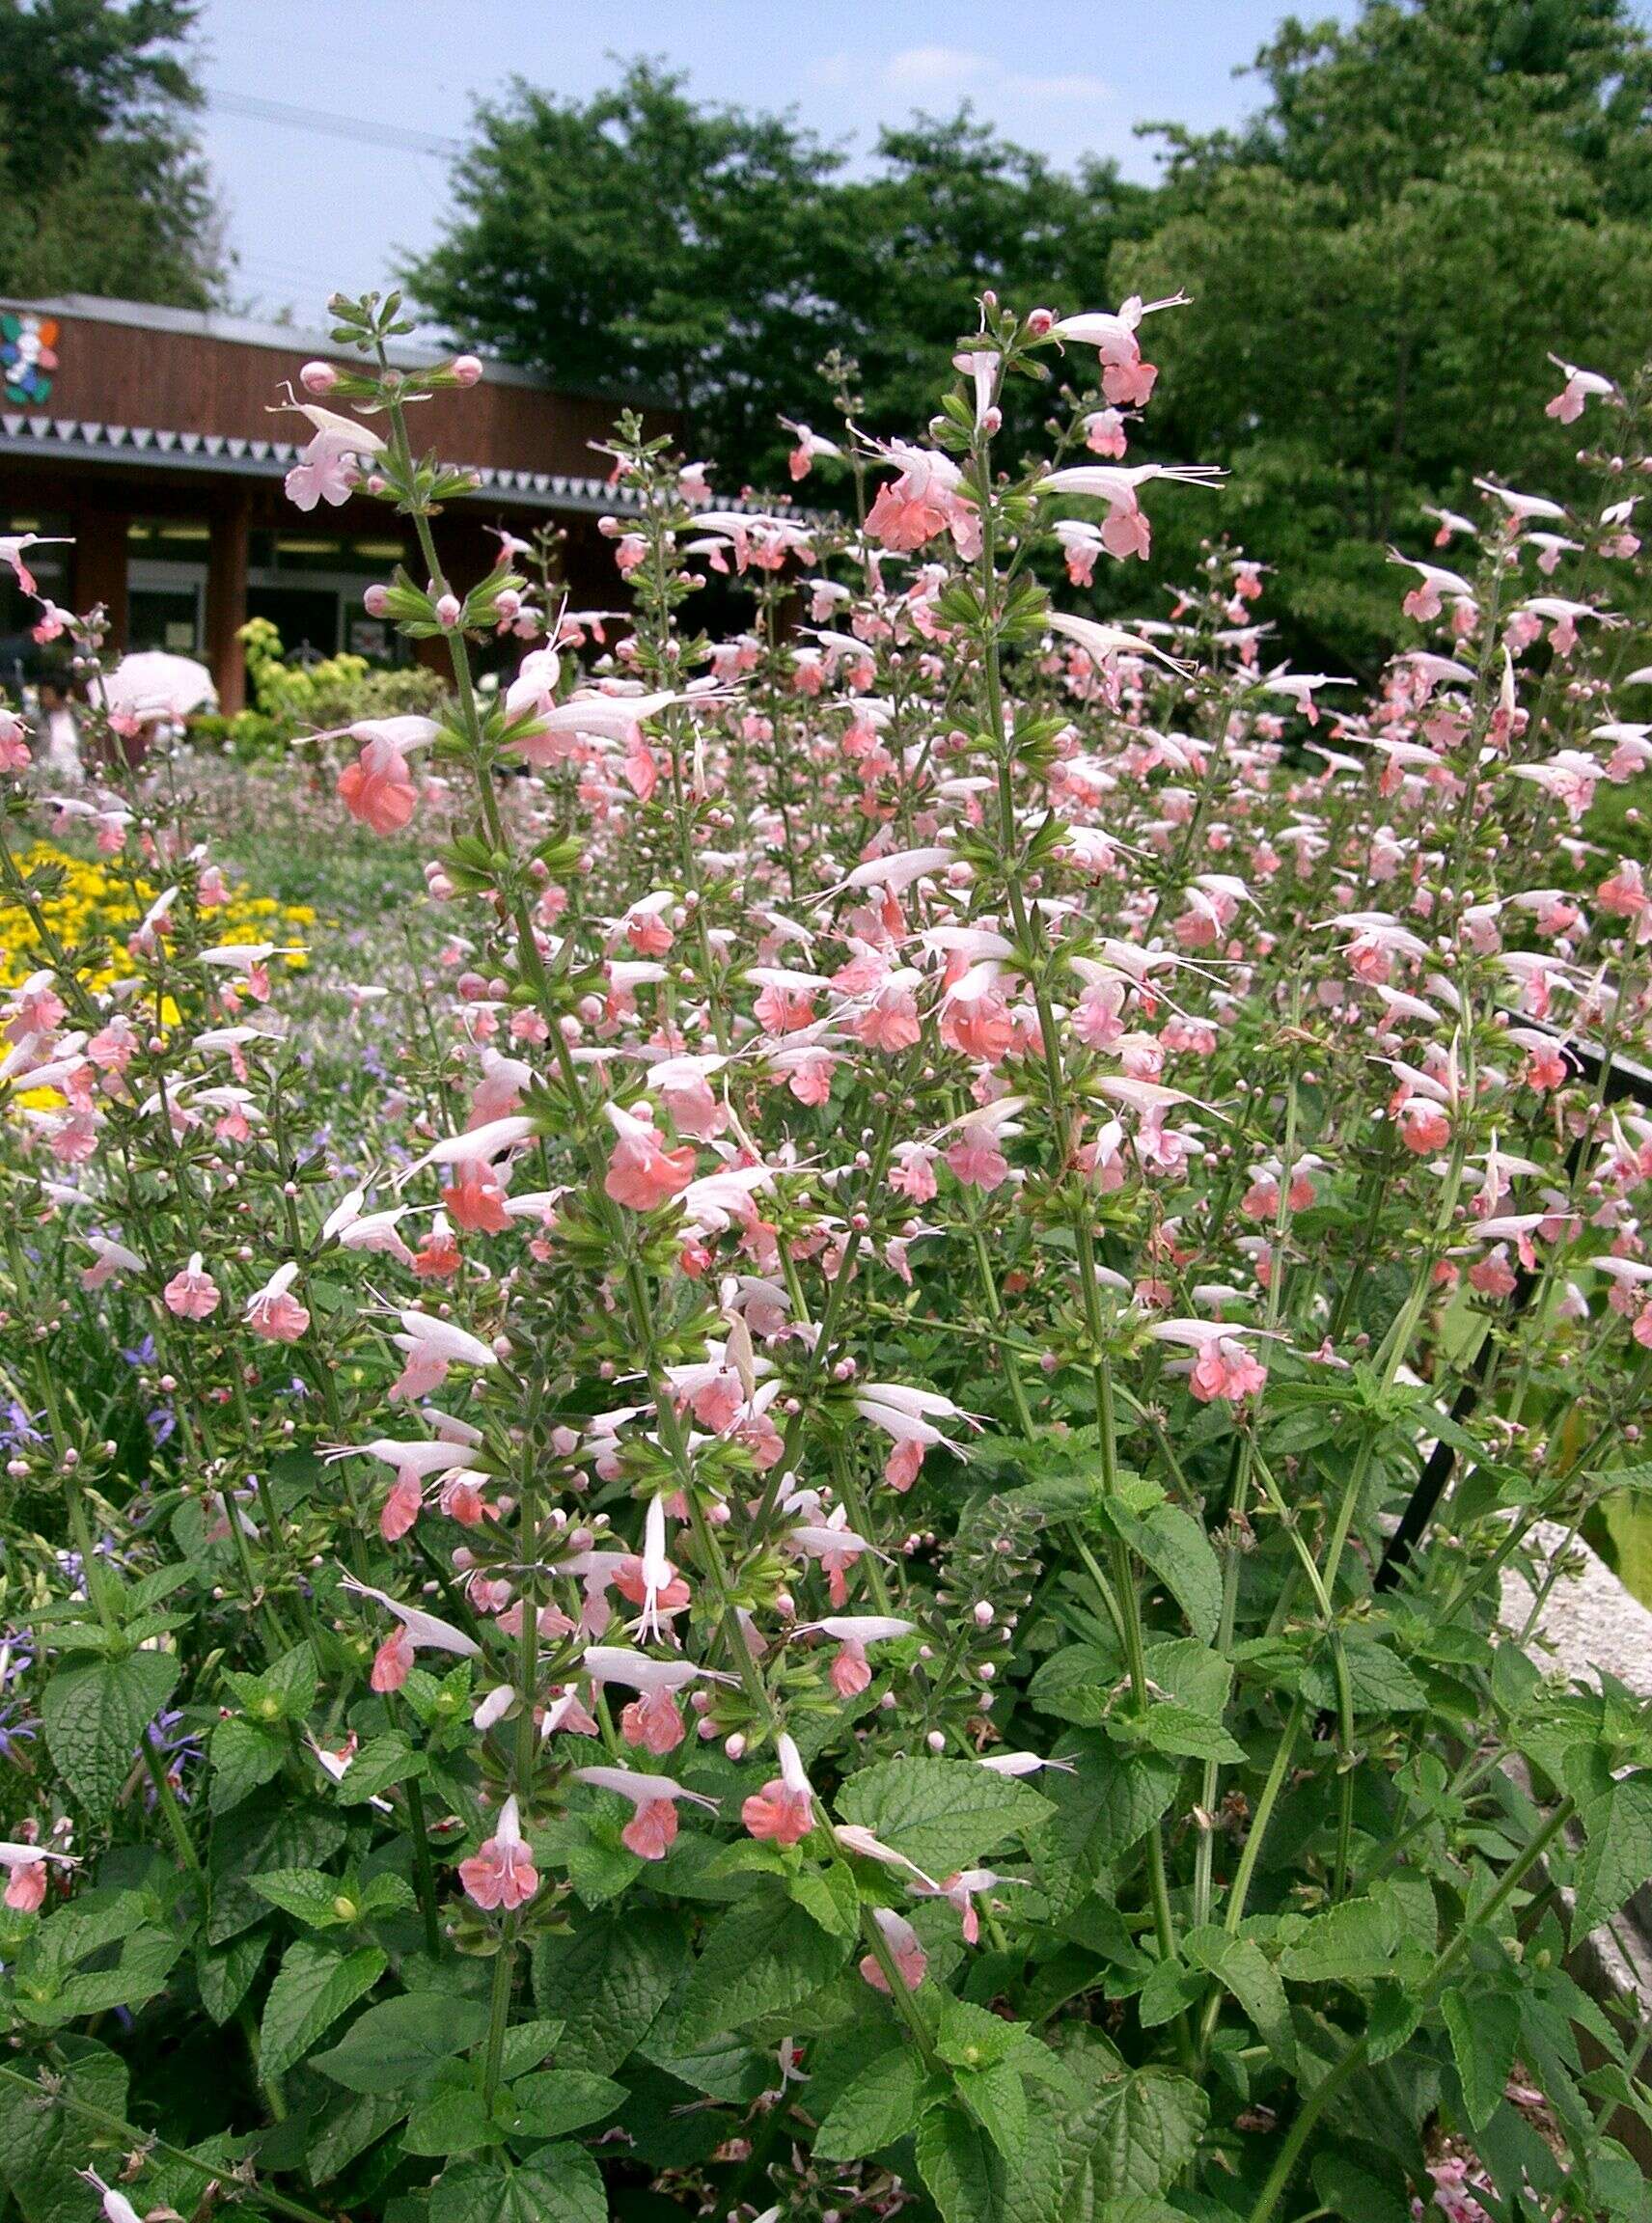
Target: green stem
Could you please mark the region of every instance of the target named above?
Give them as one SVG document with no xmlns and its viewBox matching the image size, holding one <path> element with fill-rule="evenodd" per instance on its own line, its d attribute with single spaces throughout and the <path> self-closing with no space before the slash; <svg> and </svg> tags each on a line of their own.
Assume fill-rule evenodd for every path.
<svg viewBox="0 0 1652 2223">
<path fill-rule="evenodd" d="M 506 1915 L 500 1948 L 495 1958 L 490 1999 L 490 2011 L 483 2081 L 483 2107 L 490 2112 L 500 2081 L 513 1983 L 519 1916 L 513 1911 Z"/>
<path fill-rule="evenodd" d="M 1290 2182 L 1313 2129 L 1328 2104 L 1365 2063 L 1369 2040 L 1363 2035 L 1356 2040 L 1305 2100 L 1250 2216 L 1249 2223 L 1268 2223 Z M 1466 1923 L 1449 1945 L 1437 1956 L 1419 1990 L 1424 2006 L 1471 1948 L 1475 1936 L 1483 1931 L 1567 1825 L 1576 1808 L 1569 1798 L 1557 1807 L 1522 1855 L 1505 1872 L 1478 1915 Z"/>
<path fill-rule="evenodd" d="M 112 2138 L 123 2151 L 159 2154 L 168 2163 L 187 2168 L 206 2182 L 222 2182 L 225 2173 L 221 2165 L 210 2165 L 187 2151 L 151 2133 L 143 2131 L 123 2118 L 86 2101 L 59 2083 L 54 2090 L 10 2068 L 0 2067 L 0 2084 L 17 2089 L 39 2106 L 55 2106 Z M 330 2219 L 304 2204 L 256 2183 L 237 2182 L 237 2192 L 275 2214 L 291 2219 L 291 2223 L 330 2223 Z"/>
</svg>

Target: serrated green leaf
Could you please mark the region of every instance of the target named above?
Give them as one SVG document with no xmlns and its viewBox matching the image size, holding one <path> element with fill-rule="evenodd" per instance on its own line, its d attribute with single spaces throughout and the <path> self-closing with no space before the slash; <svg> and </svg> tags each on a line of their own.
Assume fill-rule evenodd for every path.
<svg viewBox="0 0 1652 2223">
<path fill-rule="evenodd" d="M 1247 1757 L 1244 1747 L 1218 1722 L 1172 1698 L 1152 1702 L 1141 1721 L 1147 1742 L 1154 1749 L 1171 1757 L 1202 1759 L 1232 1764 L 1243 1763 Z"/>
<path fill-rule="evenodd" d="M 341 1899 L 359 1912 L 358 1903 L 347 1895 L 341 1880 L 311 1869 L 292 1869 L 269 1872 L 250 1879 L 252 1888 L 271 1905 L 312 1927 L 326 1929 L 356 1918 L 355 1913 L 339 1911 Z"/>
<path fill-rule="evenodd" d="M 239 1716 L 220 1720 L 210 1741 L 211 1778 L 208 1806 L 214 1816 L 231 1811 L 280 1772 L 288 1753 L 284 1734 Z"/>
<path fill-rule="evenodd" d="M 623 2105 L 628 2096 L 625 2087 L 604 2076 L 579 2069 L 554 2069 L 524 2075 L 511 2085 L 500 2104 L 500 2117 L 514 2137 L 556 2138 L 605 2119 Z"/>
<path fill-rule="evenodd" d="M 594 2161 L 578 2146 L 565 2143 L 542 2148 L 519 2164 L 505 2156 L 481 2161 L 451 2164 L 430 2190 L 428 2223 L 608 2223 L 608 2200 Z"/>
<path fill-rule="evenodd" d="M 951 2066 L 980 2070 L 1014 2055 L 1027 2038 L 1026 2024 L 1007 2021 L 977 2004 L 948 1994 L 943 1998 L 935 2044 L 940 2059 Z"/>
<path fill-rule="evenodd" d="M 100 2134 L 64 2109 L 46 2106 L 31 2085 L 0 2084 L 0 2176 L 25 2223 L 86 2223 L 88 2192 L 79 2173 L 108 2152 Z M 69 2096 L 121 2118 L 126 2113 L 127 2070 L 124 2062 L 97 2043 L 69 2035 L 56 2042 L 65 2058 L 64 2088 Z"/>
<path fill-rule="evenodd" d="M 1028 1699 L 1041 1712 L 1084 1727 L 1100 1726 L 1111 1710 L 1123 1670 L 1122 1655 L 1092 1643 L 1067 1645 L 1040 1664 L 1029 1687 Z"/>
<path fill-rule="evenodd" d="M 385 1954 L 375 1947 L 363 1947 L 344 1955 L 316 1939 L 300 1938 L 289 1947 L 266 1998 L 261 2028 L 261 2063 L 265 2074 L 278 2075 L 305 2056 L 339 2017 L 370 1990 L 389 1964 Z"/>
<path fill-rule="evenodd" d="M 354 2022 L 337 2046 L 316 2057 L 313 2066 L 334 2081 L 357 2092 L 411 2091 L 432 2070 L 481 2041 L 487 2029 L 488 2010 L 484 2002 L 458 1994 L 432 1991 L 407 1993 L 371 2008 Z"/>
<path fill-rule="evenodd" d="M 874 1764 L 852 1776 L 838 1795 L 840 1818 L 870 1828 L 876 1836 L 931 1875 L 940 1879 L 975 1863 L 980 1855 L 1011 1836 L 1037 1827 L 1052 1813 L 1049 1800 L 1021 1783 L 966 1760 L 896 1759 Z"/>
<path fill-rule="evenodd" d="M 1107 1508 L 1107 1518 L 1180 1605 L 1195 1634 L 1207 1644 L 1213 1641 L 1220 1626 L 1223 1583 L 1220 1562 L 1202 1526 L 1181 1508 L 1165 1502 L 1140 1517 L 1125 1511 L 1115 1499 Z"/>
<path fill-rule="evenodd" d="M 1311 1917 L 1280 1956 L 1279 1964 L 1281 1975 L 1297 1982 L 1373 1982 L 1389 1973 L 1398 1942 L 1398 1924 L 1391 1905 L 1366 1898 L 1350 1900 Z"/>
<path fill-rule="evenodd" d="M 1311 2174 L 1314 2189 L 1333 2215 L 1349 2223 L 1410 2223 L 1411 2204 L 1405 2192 L 1386 2183 L 1344 2155 L 1325 2151 L 1314 2157 Z"/>
<path fill-rule="evenodd" d="M 1612 1781 L 1608 1791 L 1580 1808 L 1585 1843 L 1576 1868 L 1576 1898 L 1571 1924 L 1572 1941 L 1578 1942 L 1621 1907 L 1627 1898 L 1652 1876 L 1652 1770 L 1644 1770 Z"/>
<path fill-rule="evenodd" d="M 1520 2014 L 1517 2000 L 1507 1992 L 1483 1985 L 1470 1991 L 1447 1990 L 1440 2000 L 1441 2013 L 1449 2038 L 1470 2127 L 1477 2132 L 1483 2128 L 1501 2100 L 1519 2042 Z"/>
<path fill-rule="evenodd" d="M 1027 2156 L 1029 2142 L 1029 2113 L 1025 2087 L 1018 2072 L 1010 2061 L 998 2061 L 982 2069 L 955 2069 L 954 2085 L 958 2097 L 988 2135 L 1010 2169 L 1019 2168 Z"/>
<path fill-rule="evenodd" d="M 1296 2071 L 1298 2054 L 1286 1995 L 1280 1975 L 1253 1938 L 1230 1935 L 1211 1926 L 1189 1932 L 1181 1943 L 1184 1956 L 1191 1964 L 1207 1969 L 1232 1993 L 1280 2065 L 1293 2074 Z"/>
<path fill-rule="evenodd" d="M 248 1991 L 270 1947 L 269 1932 L 255 1929 L 219 1947 L 205 1947 L 196 1954 L 195 1972 L 202 2002 L 214 2023 L 221 2025 L 234 2015 Z"/>
<path fill-rule="evenodd" d="M 50 1755 L 76 1797 L 98 1823 L 107 1819 L 137 1755 L 139 1740 L 148 1724 L 165 1707 L 180 1677 L 179 1660 L 169 1653 L 140 1650 L 121 1658 L 57 1670 L 41 1695 L 41 1713 Z"/>
<path fill-rule="evenodd" d="M 413 2106 L 400 2140 L 405 2153 L 428 2156 L 445 2156 L 471 2153 L 502 2142 L 505 2132 L 489 2114 L 480 2089 L 472 2083 L 438 2087 Z"/>
<path fill-rule="evenodd" d="M 664 1908 L 647 1908 L 619 1917 L 602 1916 L 570 1933 L 547 1935 L 536 1946 L 533 1964 L 535 1996 L 540 2008 L 563 2018 L 565 2054 L 590 2070 L 608 2073 L 619 2068 L 649 2030 L 689 1961 L 687 1931 L 679 1914 Z"/>
<path fill-rule="evenodd" d="M 1122 1856 L 1156 1824 L 1173 1798 L 1183 1770 L 1173 1758 L 1148 1751 L 1123 1750 L 1098 1733 L 1078 1733 L 1062 1739 L 1058 1755 L 1072 1762 L 1074 1773 L 1051 1772 L 1045 1779 L 1054 1811 L 1048 1824 L 1037 1834 L 1034 1850 L 1043 1885 L 1058 1911 L 1064 1912 L 1085 1895 L 1102 1866 Z"/>
<path fill-rule="evenodd" d="M 405 2103 L 398 2095 L 364 2095 L 343 2094 L 321 2121 L 310 2129 L 306 2150 L 306 2162 L 312 2181 L 319 2186 L 343 2172 L 356 2156 L 382 2137 L 405 2114 Z"/>
<path fill-rule="evenodd" d="M 822 2122 L 812 2149 L 821 2159 L 846 2162 L 871 2155 L 911 2132 L 935 2093 L 919 2056 L 903 2045 L 874 2059 L 838 2097 Z"/>
<path fill-rule="evenodd" d="M 1205 2096 L 1194 2082 L 1160 2067 L 1147 2067 L 1103 2082 L 1087 2115 L 1094 2133 L 1089 2154 L 1097 2190 L 1103 2197 L 1155 2196 L 1169 2188 L 1195 2153 L 1209 2111 Z"/>
<path fill-rule="evenodd" d="M 363 1803 L 390 1787 L 426 1774 L 428 1764 L 425 1754 L 415 1751 L 404 1735 L 398 1730 L 372 1739 L 359 1750 L 338 1787 L 337 1798 L 344 1805 Z"/>
<path fill-rule="evenodd" d="M 213 1827 L 208 1861 L 211 1900 L 207 1938 L 218 1945 L 267 1916 L 268 1906 L 250 1885 L 253 1875 L 290 1868 L 320 1868 L 344 1843 L 345 1827 L 336 1817 L 266 1792 L 224 1818 Z"/>
<path fill-rule="evenodd" d="M 850 1939 L 828 1933 L 785 1894 L 766 1884 L 722 1915 L 709 1934 L 685 1989 L 675 2031 L 676 2044 L 690 2047 L 699 2041 L 798 2005 L 836 1975 L 851 1952 Z"/>
<path fill-rule="evenodd" d="M 948 2105 L 926 2112 L 917 2128 L 916 2149 L 920 2173 L 946 2223 L 1057 2223 L 1061 2211 L 1061 2173 L 1055 2140 L 1030 2139 L 1020 2167 L 1008 2165 L 983 2127 L 958 2105 Z"/>
</svg>

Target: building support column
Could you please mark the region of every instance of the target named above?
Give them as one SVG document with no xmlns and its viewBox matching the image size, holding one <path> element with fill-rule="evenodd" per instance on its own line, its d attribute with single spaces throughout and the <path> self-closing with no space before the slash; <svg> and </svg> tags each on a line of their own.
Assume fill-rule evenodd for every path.
<svg viewBox="0 0 1652 2223">
<path fill-rule="evenodd" d="M 73 512 L 70 527 L 74 539 L 72 607 L 83 614 L 101 604 L 108 618 L 107 646 L 111 661 L 124 651 L 127 634 L 127 518 L 126 513 L 96 508 Z"/>
<path fill-rule="evenodd" d="M 211 512 L 208 570 L 205 618 L 206 659 L 217 688 L 221 714 L 233 717 L 245 707 L 246 682 L 244 651 L 237 634 L 246 621 L 249 557 L 249 493 L 244 485 L 236 484 L 227 489 Z"/>
</svg>

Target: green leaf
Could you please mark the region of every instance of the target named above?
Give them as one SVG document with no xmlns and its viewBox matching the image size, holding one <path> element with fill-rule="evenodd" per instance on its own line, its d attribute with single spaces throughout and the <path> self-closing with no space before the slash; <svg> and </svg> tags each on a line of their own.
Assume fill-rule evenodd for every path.
<svg viewBox="0 0 1652 2223">
<path fill-rule="evenodd" d="M 428 2223 L 608 2223 L 608 2200 L 594 2161 L 579 2147 L 565 2143 L 544 2147 L 519 2165 L 506 2156 L 450 2165 L 429 2192 Z"/>
<path fill-rule="evenodd" d="M 1374 2065 L 1390 2058 L 1410 2040 L 1421 2017 L 1421 2001 L 1416 1991 L 1403 1985 L 1385 1981 L 1376 1986 L 1371 1995 L 1366 2023 L 1367 2054 Z"/>
<path fill-rule="evenodd" d="M 1652 1770 L 1642 1770 L 1613 1781 L 1604 1795 L 1580 1807 L 1585 1842 L 1576 1872 L 1576 1900 L 1570 1925 L 1574 1945 L 1615 1911 L 1652 1874 Z"/>
<path fill-rule="evenodd" d="M 52 1759 L 82 1804 L 97 1822 L 106 1820 L 133 1765 L 144 1729 L 164 1707 L 179 1681 L 180 1663 L 171 1653 L 139 1650 L 124 1657 L 56 1671 L 41 1695 L 41 1714 Z"/>
<path fill-rule="evenodd" d="M 234 2014 L 262 1964 L 270 1943 L 269 1932 L 261 1930 L 244 1933 L 222 1947 L 204 1947 L 196 1954 L 195 1972 L 202 2002 L 214 2023 L 221 2025 Z"/>
<path fill-rule="evenodd" d="M 315 1704 L 318 1684 L 317 1661 L 307 1640 L 288 1651 L 260 1676 L 226 1670 L 225 1681 L 242 1707 L 255 1723 L 273 1724 L 282 1720 L 302 1721 Z"/>
<path fill-rule="evenodd" d="M 711 2036 L 801 2004 L 836 1975 L 851 1952 L 850 1940 L 825 1932 L 784 1893 L 765 1885 L 726 1912 L 712 1929 L 686 1986 L 675 2036 L 676 2045 L 688 2047 Z"/>
<path fill-rule="evenodd" d="M 1283 1984 L 1279 1972 L 1253 1938 L 1232 1936 L 1213 1926 L 1188 1932 L 1181 1948 L 1190 1964 L 1207 1969 L 1236 1999 L 1280 2065 L 1294 2074 L 1297 2065 L 1297 2046 Z"/>
<path fill-rule="evenodd" d="M 302 1937 L 289 1947 L 266 1999 L 261 2028 L 261 2062 L 265 2074 L 278 2075 L 305 2056 L 338 2017 L 369 1991 L 388 1965 L 387 1956 L 375 1947 L 363 1947 L 344 1955 L 317 1940 Z"/>
<path fill-rule="evenodd" d="M 1054 2140 L 1029 2140 L 1025 2158 L 1019 2167 L 1008 2165 L 981 2125 L 954 2104 L 927 2112 L 917 2128 L 916 2149 L 920 2173 L 945 2223 L 1057 2223 L 1061 2208 L 1061 2182 L 1059 2156 Z"/>
<path fill-rule="evenodd" d="M 1175 1760 L 1147 1750 L 1122 1750 L 1103 1735 L 1085 1733 L 1062 1739 L 1058 1755 L 1076 1764 L 1073 1775 L 1052 1771 L 1045 1779 L 1054 1810 L 1049 1824 L 1039 1831 L 1034 1848 L 1044 1887 L 1058 1910 L 1064 1913 L 1085 1895 L 1102 1866 L 1125 1854 L 1158 1821 L 1174 1796 L 1182 1771 Z"/>
<path fill-rule="evenodd" d="M 345 1826 L 336 1817 L 268 1792 L 237 1809 L 216 1825 L 212 1832 L 208 1863 L 211 1898 L 208 1936 L 211 1943 L 221 1943 L 267 1916 L 267 1905 L 251 1886 L 252 1876 L 289 1868 L 319 1868 L 344 1844 Z"/>
<path fill-rule="evenodd" d="M 1509 1992 L 1487 1987 L 1469 1991 L 1448 1989 L 1440 1999 L 1441 2012 L 1449 2037 L 1470 2127 L 1477 2132 L 1482 2129 L 1502 2099 L 1519 2042 L 1520 2017 L 1518 2002 Z"/>
<path fill-rule="evenodd" d="M 1167 2190 L 1193 2156 L 1209 2112 L 1205 2096 L 1195 2083 L 1163 2068 L 1148 2067 L 1102 2083 L 1087 2116 L 1094 2131 L 1090 2159 L 1097 2191 L 1106 2197 L 1155 2196 Z"/>
<path fill-rule="evenodd" d="M 624 2104 L 628 2097 L 625 2087 L 604 2076 L 576 2069 L 557 2069 L 525 2075 L 511 2085 L 500 2104 L 500 2119 L 514 2137 L 556 2138 L 606 2118 Z"/>
<path fill-rule="evenodd" d="M 1106 1719 L 1123 1671 L 1122 1654 L 1092 1643 L 1067 1645 L 1044 1661 L 1031 1680 L 1028 1696 L 1040 1712 L 1084 1727 L 1099 1726 Z"/>
<path fill-rule="evenodd" d="M 562 2017 L 565 2051 L 585 2068 L 607 2074 L 619 2068 L 649 2030 L 687 1963 L 689 1951 L 685 1927 L 679 1915 L 665 1908 L 647 1908 L 590 1921 L 571 1933 L 546 1935 L 535 1947 L 534 1991 L 540 2010 Z"/>
<path fill-rule="evenodd" d="M 77 2171 L 108 2157 L 106 2141 L 63 2109 L 44 2105 L 40 2092 L 8 2083 L 0 2086 L 0 2175 L 25 2223 L 88 2223 L 88 2189 Z M 68 2061 L 63 2085 L 68 2095 L 115 2116 L 124 2117 L 127 2103 L 127 2069 L 116 2055 L 93 2042 L 69 2035 L 57 2042 Z M 25 2072 L 29 2064 L 11 2060 L 8 2065 Z"/>
<path fill-rule="evenodd" d="M 210 1811 L 215 1815 L 227 1813 L 280 1772 L 288 1753 L 284 1735 L 238 1715 L 219 1721 L 209 1742 L 212 1771 L 209 1798 Z"/>
<path fill-rule="evenodd" d="M 902 2044 L 874 2060 L 839 2095 L 817 2131 L 812 2150 L 818 2158 L 833 2161 L 853 2161 L 872 2154 L 910 2133 L 931 2100 L 932 2088 L 919 2056 Z"/>
<path fill-rule="evenodd" d="M 537 2068 L 546 2062 L 564 2028 L 563 2020 L 539 2018 L 513 2025 L 507 2031 L 502 2060 L 502 2075 L 508 2081 Z"/>
<path fill-rule="evenodd" d="M 1146 1740 L 1154 1749 L 1170 1756 L 1212 1760 L 1230 1764 L 1243 1763 L 1247 1757 L 1244 1747 L 1218 1722 L 1172 1698 L 1152 1702 L 1142 1721 Z"/>
<path fill-rule="evenodd" d="M 356 1919 L 361 1909 L 360 1901 L 347 1892 L 343 1880 L 308 1868 L 272 1871 L 250 1879 L 251 1887 L 271 1904 L 311 1927 L 324 1929 Z M 347 1910 L 341 1913 L 341 1901 Z"/>
<path fill-rule="evenodd" d="M 935 2045 L 940 2058 L 950 2066 L 977 2070 L 997 2064 L 1014 2054 L 1027 2039 L 1027 2025 L 1005 2020 L 978 2005 L 947 1994 L 943 1999 Z"/>
<path fill-rule="evenodd" d="M 412 1992 L 372 2007 L 354 2022 L 338 2046 L 315 2058 L 314 2066 L 335 2081 L 356 2092 L 381 2093 L 411 2088 L 431 2070 L 479 2042 L 487 2029 L 488 2010 L 483 2002 L 452 1992 Z"/>
<path fill-rule="evenodd" d="M 76 1972 L 62 1982 L 47 2002 L 32 2002 L 19 1986 L 17 2011 L 29 2020 L 42 2027 L 53 2027 L 73 2017 L 105 2013 L 117 2008 L 135 2009 L 159 1993 L 185 1942 L 183 1936 L 176 1932 L 145 1927 L 125 1936 L 114 1966 Z"/>
<path fill-rule="evenodd" d="M 1015 2067 L 1009 2061 L 1000 2061 L 980 2070 L 959 2069 L 954 2072 L 955 2091 L 1011 2168 L 1018 2166 L 1027 2154 L 1029 2139 L 1029 2115 L 1025 2086 Z"/>
<path fill-rule="evenodd" d="M 439 2156 L 469 2153 L 502 2142 L 504 2132 L 487 2112 L 481 2090 L 472 2083 L 441 2087 L 427 2096 L 413 2108 L 401 2136 L 402 2149 L 412 2154 Z"/>
<path fill-rule="evenodd" d="M 1315 2156 L 1310 2172 L 1315 2192 L 1335 2218 L 1345 2218 L 1347 2223 L 1410 2223 L 1411 2206 L 1404 2192 L 1378 2180 L 1344 2155 L 1324 2151 Z"/>
<path fill-rule="evenodd" d="M 1143 1658 L 1148 1680 L 1173 1700 L 1213 1721 L 1222 1721 L 1232 1690 L 1233 1669 L 1229 1661 L 1208 1646 L 1193 1638 L 1174 1638 L 1148 1644 Z"/>
<path fill-rule="evenodd" d="M 305 2158 L 312 2182 L 318 2185 L 343 2172 L 356 2156 L 383 2136 L 405 2113 L 405 2100 L 395 2095 L 344 2095 L 317 2124 L 310 2128 Z"/>
<path fill-rule="evenodd" d="M 1107 1517 L 1130 1548 L 1142 1558 L 1180 1605 L 1195 1634 L 1208 1644 L 1214 1640 L 1220 1626 L 1223 1583 L 1220 1562 L 1202 1526 L 1182 1508 L 1164 1502 L 1141 1517 L 1128 1512 L 1115 1499 L 1108 1501 Z"/>
<path fill-rule="evenodd" d="M 1051 1815 L 1050 1801 L 1022 1783 L 968 1761 L 937 1759 L 896 1759 L 872 1765 L 852 1776 L 838 1795 L 840 1818 L 870 1828 L 876 1836 L 931 1875 L 940 1879 L 975 1863 L 979 1856 L 1010 1836 L 1035 1827 Z"/>
<path fill-rule="evenodd" d="M 425 1754 L 416 1751 L 402 1733 L 396 1731 L 372 1739 L 359 1750 L 337 1790 L 338 1802 L 344 1805 L 362 1803 L 394 1785 L 426 1774 L 428 1764 Z"/>
<path fill-rule="evenodd" d="M 852 1876 L 840 1862 L 823 1869 L 809 1865 L 785 1870 L 783 1880 L 789 1896 L 821 1927 L 833 1935 L 852 1938 L 858 1934 L 859 1900 Z"/>
<path fill-rule="evenodd" d="M 1372 1982 L 1388 1974 L 1398 1943 L 1398 1927 L 1391 1905 L 1367 1898 L 1350 1900 L 1311 1917 L 1280 1956 L 1279 1966 L 1283 1977 L 1300 1982 Z"/>
</svg>

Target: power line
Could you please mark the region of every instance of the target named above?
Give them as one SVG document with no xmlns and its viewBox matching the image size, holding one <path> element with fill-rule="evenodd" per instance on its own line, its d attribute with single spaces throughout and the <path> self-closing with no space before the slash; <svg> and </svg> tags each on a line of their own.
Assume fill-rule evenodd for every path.
<svg viewBox="0 0 1652 2223">
<path fill-rule="evenodd" d="M 454 139 L 417 132 L 393 124 L 208 87 L 206 92 L 208 107 L 221 113 L 367 144 L 451 159 L 464 153 L 464 143 Z"/>
</svg>

